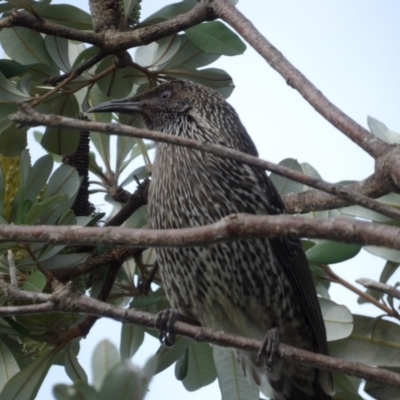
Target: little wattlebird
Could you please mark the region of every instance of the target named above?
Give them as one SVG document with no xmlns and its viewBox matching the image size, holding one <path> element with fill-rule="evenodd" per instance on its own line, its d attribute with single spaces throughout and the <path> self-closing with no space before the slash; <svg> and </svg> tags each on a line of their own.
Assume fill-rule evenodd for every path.
<svg viewBox="0 0 400 400">
<path fill-rule="evenodd" d="M 157 249 L 157 256 L 164 287 L 172 307 L 185 317 L 197 321 L 203 326 L 261 340 L 267 338 L 267 355 L 265 363 L 255 354 L 236 349 L 237 359 L 246 375 L 264 391 L 267 382 L 272 388 L 276 400 L 328 400 L 334 392 L 331 373 L 272 357 L 278 341 L 317 353 L 328 354 L 325 328 L 311 273 L 299 240 L 258 238 L 215 244 L 203 247 Z M 283 203 L 276 189 L 264 171 L 252 166 L 196 150 L 158 142 L 148 199 L 148 221 L 152 229 L 165 229 L 195 227 L 213 223 L 233 213 L 264 214 L 279 214 L 285 212 Z M 235 111 L 222 96 L 205 86 L 186 81 L 178 80 L 165 83 L 133 98 L 102 103 L 88 112 L 116 112 L 141 115 L 147 128 L 169 134 L 223 145 L 257 157 L 257 150 Z"/>
</svg>

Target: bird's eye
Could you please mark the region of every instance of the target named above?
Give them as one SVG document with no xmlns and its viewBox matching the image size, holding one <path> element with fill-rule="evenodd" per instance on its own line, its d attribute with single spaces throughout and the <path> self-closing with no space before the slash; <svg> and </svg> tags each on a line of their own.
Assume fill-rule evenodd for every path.
<svg viewBox="0 0 400 400">
<path fill-rule="evenodd" d="M 165 100 L 171 97 L 171 93 L 172 95 L 171 91 L 167 90 L 166 90 L 162 92 L 161 95 L 161 99 L 164 100 Z"/>
</svg>

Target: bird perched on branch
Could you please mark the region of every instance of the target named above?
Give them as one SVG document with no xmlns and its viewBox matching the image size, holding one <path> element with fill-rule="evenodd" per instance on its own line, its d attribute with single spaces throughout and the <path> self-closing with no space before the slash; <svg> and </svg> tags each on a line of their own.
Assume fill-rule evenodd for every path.
<svg viewBox="0 0 400 400">
<path fill-rule="evenodd" d="M 255 354 L 236 349 L 237 358 L 247 377 L 256 383 L 263 390 L 269 383 L 277 400 L 328 400 L 333 393 L 332 375 L 328 372 L 273 357 L 278 338 L 285 344 L 328 355 L 325 327 L 308 263 L 299 240 L 260 238 L 221 243 L 204 247 L 156 249 L 165 291 L 172 306 L 182 315 L 198 322 L 203 326 L 261 340 L 266 337 L 267 350 L 266 365 Z M 197 227 L 215 222 L 233 213 L 245 213 L 263 215 L 285 213 L 284 205 L 276 189 L 264 171 L 252 166 L 200 151 L 165 143 L 158 143 L 148 199 L 148 218 L 151 228 L 162 229 Z M 257 150 L 235 111 L 222 96 L 206 86 L 176 79 L 129 99 L 104 103 L 92 108 L 90 112 L 117 112 L 141 115 L 147 128 L 169 134 L 223 145 L 258 157 Z"/>
</svg>

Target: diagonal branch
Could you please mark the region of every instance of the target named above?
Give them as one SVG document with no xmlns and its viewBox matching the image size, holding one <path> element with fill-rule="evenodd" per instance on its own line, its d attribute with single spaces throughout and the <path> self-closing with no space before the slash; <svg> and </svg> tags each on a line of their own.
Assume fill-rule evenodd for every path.
<svg viewBox="0 0 400 400">
<path fill-rule="evenodd" d="M 344 186 L 336 184 L 332 184 L 290 169 L 229 148 L 222 145 L 195 140 L 148 130 L 135 128 L 124 125 L 120 125 L 109 123 L 100 123 L 88 121 L 84 121 L 50 114 L 40 114 L 30 108 L 28 104 L 24 103 L 19 103 L 20 112 L 9 116 L 10 120 L 26 125 L 33 126 L 42 125 L 56 127 L 66 127 L 81 130 L 88 130 L 102 132 L 108 134 L 117 134 L 122 136 L 137 137 L 183 146 L 217 155 L 217 156 L 231 159 L 268 170 L 302 183 L 319 190 L 326 192 L 353 204 L 357 204 L 380 213 L 394 219 L 400 219 L 400 211 L 394 208 L 378 202 L 358 193 L 353 192 L 349 190 Z"/>
<path fill-rule="evenodd" d="M 97 245 L 146 248 L 151 247 L 180 247 L 203 246 L 240 239 L 248 239 L 257 237 L 280 238 L 319 238 L 363 245 L 374 245 L 400 249 L 400 229 L 397 227 L 342 218 L 319 220 L 314 220 L 309 218 L 283 215 L 266 216 L 262 215 L 238 214 L 233 214 L 213 224 L 192 228 L 160 230 L 107 227 L 100 228 L 75 226 L 36 226 L 0 225 L 0 242 L 22 242 L 90 246 Z"/>
<path fill-rule="evenodd" d="M 370 133 L 343 112 L 331 102 L 298 70 L 284 57 L 282 53 L 271 44 L 257 29 L 232 3 L 227 0 L 216 0 L 213 4 L 213 9 L 217 16 L 226 22 L 240 34 L 269 64 L 273 68 L 286 80 L 287 84 L 294 88 L 309 102 L 311 106 L 333 125 L 374 158 L 384 154 L 390 149 L 390 145 L 382 141 Z"/>
<path fill-rule="evenodd" d="M 307 190 L 302 192 L 286 194 L 282 196 L 287 213 L 291 214 L 302 213 L 307 213 L 313 211 L 322 211 L 349 206 L 349 203 L 342 199 L 321 191 L 315 190 Z M 348 190 L 373 198 L 377 198 L 385 195 L 389 193 L 389 189 L 384 185 L 382 185 L 382 179 L 378 179 L 374 174 L 361 181 L 352 183 L 345 186 Z"/>
<path fill-rule="evenodd" d="M 157 317 L 153 314 L 106 304 L 83 294 L 75 292 L 70 284 L 64 286 L 57 282 L 53 282 L 53 294 L 24 292 L 0 280 L 0 288 L 7 297 L 14 299 L 23 299 L 26 293 L 26 299 L 31 299 L 37 295 L 36 301 L 43 302 L 43 304 L 31 305 L 30 307 L 37 307 L 38 313 L 46 313 L 55 312 L 88 314 L 100 317 L 106 317 L 122 322 L 146 327 L 152 329 L 157 329 L 156 323 Z M 373 367 L 358 363 L 341 360 L 303 350 L 284 344 L 280 344 L 277 353 L 277 357 L 318 368 L 344 373 L 372 381 L 400 388 L 400 375 L 384 369 Z M 183 322 L 176 322 L 174 328 L 177 334 L 187 337 L 199 342 L 208 342 L 224 347 L 232 347 L 258 353 L 262 343 L 258 340 L 246 338 L 235 335 L 196 326 Z M 0 307 L 0 316 L 27 315 L 26 306 L 14 307 Z M 32 309 L 31 314 L 36 313 Z"/>
<path fill-rule="evenodd" d="M 113 29 L 98 33 L 74 29 L 57 24 L 44 19 L 40 19 L 24 11 L 14 11 L 11 15 L 0 20 L 0 28 L 8 28 L 16 26 L 26 27 L 41 33 L 92 44 L 111 54 L 116 54 L 133 47 L 145 45 L 165 37 L 189 28 L 202 22 L 215 19 L 215 16 L 209 4 L 211 0 L 200 0 L 193 9 L 185 13 L 179 15 L 166 21 L 149 26 L 140 28 L 127 32 L 117 32 Z"/>
</svg>

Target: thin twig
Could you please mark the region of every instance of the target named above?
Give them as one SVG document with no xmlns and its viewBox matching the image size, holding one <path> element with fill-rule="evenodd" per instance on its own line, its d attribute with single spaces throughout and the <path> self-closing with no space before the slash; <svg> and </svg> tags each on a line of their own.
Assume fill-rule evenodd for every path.
<svg viewBox="0 0 400 400">
<path fill-rule="evenodd" d="M 69 226 L 38 226 L 0 225 L 0 242 L 22 242 L 89 246 L 98 245 L 144 248 L 151 247 L 186 247 L 203 246 L 240 239 L 248 239 L 258 237 L 281 238 L 300 238 L 304 237 L 326 239 L 363 245 L 374 245 L 392 248 L 400 250 L 400 231 L 398 227 L 343 218 L 314 220 L 309 218 L 284 215 L 265 215 L 233 214 L 215 223 L 199 227 L 178 229 L 159 230 L 112 227 L 99 228 L 95 227 Z"/>
<path fill-rule="evenodd" d="M 103 59 L 107 54 L 107 53 L 101 50 L 96 54 L 96 55 L 82 63 L 70 71 L 62 75 L 53 77 L 47 79 L 42 83 L 49 83 L 53 85 L 54 85 L 63 80 L 68 78 L 70 75 L 79 76 L 85 71 Z"/>
<path fill-rule="evenodd" d="M 328 276 L 331 281 L 340 284 L 356 294 L 364 299 L 368 302 L 374 305 L 389 315 L 393 317 L 397 317 L 397 314 L 392 309 L 381 303 L 376 299 L 372 296 L 362 291 L 353 285 L 336 274 L 335 274 L 329 266 L 325 265 L 320 265 L 325 272 Z"/>
<path fill-rule="evenodd" d="M 132 309 L 128 309 L 107 304 L 80 293 L 75 292 L 70 284 L 65 286 L 55 282 L 53 286 L 54 290 L 52 294 L 24 292 L 0 280 L 0 289 L 12 298 L 16 297 L 20 298 L 27 294 L 26 300 L 38 295 L 36 301 L 44 301 L 44 304 L 37 304 L 29 307 L 29 313 L 37 313 L 31 308 L 36 307 L 42 307 L 41 313 L 54 312 L 88 314 L 100 317 L 107 317 L 121 322 L 133 324 L 155 329 L 157 317 L 151 314 Z M 284 344 L 280 344 L 277 353 L 277 357 L 289 360 L 314 367 L 332 371 L 336 371 L 380 383 L 400 388 L 400 375 L 384 369 L 367 366 L 363 364 L 341 360 L 303 350 Z M 262 345 L 260 341 L 201 327 L 178 321 L 174 326 L 176 333 L 199 342 L 206 342 L 225 347 L 231 347 L 257 353 Z M 23 315 L 28 313 L 25 305 L 18 307 L 0 307 L 0 316 Z"/>
<path fill-rule="evenodd" d="M 392 207 L 385 205 L 360 194 L 350 191 L 345 186 L 329 183 L 293 170 L 227 147 L 222 145 L 203 142 L 192 139 L 171 135 L 165 134 L 158 132 L 110 123 L 102 123 L 78 120 L 51 114 L 40 114 L 31 109 L 27 103 L 19 103 L 20 112 L 9 116 L 10 120 L 31 126 L 42 125 L 56 127 L 67 127 L 82 130 L 88 130 L 102 132 L 108 134 L 117 134 L 121 136 L 135 137 L 139 137 L 166 143 L 178 145 L 214 154 L 220 157 L 233 159 L 244 163 L 265 169 L 320 190 L 331 194 L 351 203 L 360 205 L 394 219 L 400 219 L 400 211 Z"/>
<path fill-rule="evenodd" d="M 257 29 L 250 20 L 245 17 L 232 3 L 227 0 L 215 0 L 212 6 L 215 14 L 237 31 L 269 64 L 275 70 L 282 75 L 288 85 L 296 89 L 310 104 L 318 112 L 332 124 L 373 157 L 375 158 L 386 153 L 390 148 L 389 144 L 384 142 L 372 134 L 348 116 L 332 103 L 298 70 L 284 57 L 282 53 L 271 44 Z"/>
</svg>

